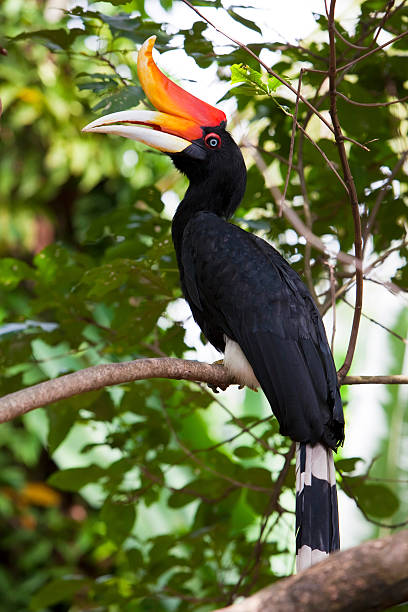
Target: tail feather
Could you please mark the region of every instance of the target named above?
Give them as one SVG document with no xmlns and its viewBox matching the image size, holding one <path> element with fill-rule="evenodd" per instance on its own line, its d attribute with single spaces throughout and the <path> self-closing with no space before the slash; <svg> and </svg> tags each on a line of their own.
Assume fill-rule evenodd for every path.
<svg viewBox="0 0 408 612">
<path fill-rule="evenodd" d="M 298 443 L 296 447 L 296 567 L 298 572 L 311 566 L 326 558 L 328 554 L 340 548 L 337 496 L 335 473 L 332 450 L 327 448 L 320 444 L 311 445 L 306 443 Z"/>
</svg>

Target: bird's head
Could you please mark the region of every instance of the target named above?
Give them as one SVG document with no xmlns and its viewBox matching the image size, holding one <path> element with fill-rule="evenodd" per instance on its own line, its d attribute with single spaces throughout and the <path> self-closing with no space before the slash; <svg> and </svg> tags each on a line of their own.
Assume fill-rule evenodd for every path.
<svg viewBox="0 0 408 612">
<path fill-rule="evenodd" d="M 113 113 L 100 117 L 86 126 L 82 131 L 95 133 L 115 134 L 138 141 L 170 155 L 176 167 L 185 174 L 191 182 L 205 184 L 211 176 L 211 183 L 217 182 L 222 190 L 228 182 L 237 184 L 238 178 L 245 188 L 246 171 L 240 150 L 226 129 L 226 116 L 224 112 L 195 97 L 167 78 L 156 65 L 151 55 L 156 37 L 152 36 L 141 46 L 138 56 L 137 70 L 141 85 L 148 99 L 157 110 L 130 110 Z"/>
</svg>

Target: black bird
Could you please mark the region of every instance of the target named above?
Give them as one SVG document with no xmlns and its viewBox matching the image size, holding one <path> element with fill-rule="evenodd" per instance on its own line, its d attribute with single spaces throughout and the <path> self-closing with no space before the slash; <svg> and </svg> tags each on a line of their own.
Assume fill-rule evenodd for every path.
<svg viewBox="0 0 408 612">
<path fill-rule="evenodd" d="M 158 111 L 125 111 L 103 116 L 85 127 L 83 131 L 118 134 L 144 143 L 170 155 L 174 165 L 189 178 L 189 187 L 175 214 L 172 226 L 172 235 L 179 268 L 182 290 L 196 321 L 207 338 L 224 356 L 224 365 L 241 384 L 262 388 L 280 425 L 280 432 L 297 442 L 296 489 L 296 545 L 298 570 L 308 567 L 339 547 L 339 533 L 336 485 L 332 453 L 344 440 L 344 420 L 335 367 L 321 318 L 309 292 L 297 274 L 286 261 L 270 244 L 228 222 L 243 197 L 246 184 L 246 168 L 240 150 L 226 129 L 226 117 L 224 113 L 193 96 L 168 79 L 157 67 L 151 55 L 156 37 L 152 36 L 141 47 L 138 58 L 138 73 L 141 84 L 149 100 Z"/>
</svg>

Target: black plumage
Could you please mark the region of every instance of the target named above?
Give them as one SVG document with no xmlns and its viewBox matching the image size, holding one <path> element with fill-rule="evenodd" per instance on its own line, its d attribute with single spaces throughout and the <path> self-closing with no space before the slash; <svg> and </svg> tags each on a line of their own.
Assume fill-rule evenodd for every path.
<svg viewBox="0 0 408 612">
<path fill-rule="evenodd" d="M 175 164 L 190 180 L 189 188 L 174 217 L 172 229 L 183 292 L 195 319 L 210 342 L 220 351 L 225 350 L 225 336 L 238 343 L 250 364 L 279 422 L 281 433 L 299 442 L 321 443 L 335 450 L 343 441 L 344 423 L 335 367 L 319 313 L 309 292 L 297 274 L 277 251 L 265 241 L 243 230 L 227 221 L 241 201 L 245 190 L 246 170 L 240 150 L 224 127 L 210 129 L 220 137 L 219 147 L 212 149 L 205 145 L 205 134 L 182 153 L 171 156 Z"/>
</svg>

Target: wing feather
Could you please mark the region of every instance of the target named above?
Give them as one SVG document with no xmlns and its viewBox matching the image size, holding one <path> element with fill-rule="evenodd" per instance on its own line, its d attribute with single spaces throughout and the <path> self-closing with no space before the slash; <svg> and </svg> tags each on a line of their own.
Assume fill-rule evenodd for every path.
<svg viewBox="0 0 408 612">
<path fill-rule="evenodd" d="M 221 219 L 212 213 L 200 212 L 191 219 L 184 230 L 181 259 L 183 291 L 192 309 L 194 317 L 212 343 L 222 349 L 220 338 L 225 334 L 240 345 L 264 391 L 280 424 L 281 433 L 301 442 L 324 442 L 334 449 L 342 442 L 344 423 L 335 367 L 319 313 L 307 289 L 296 273 L 274 248 L 262 240 Z"/>
</svg>

